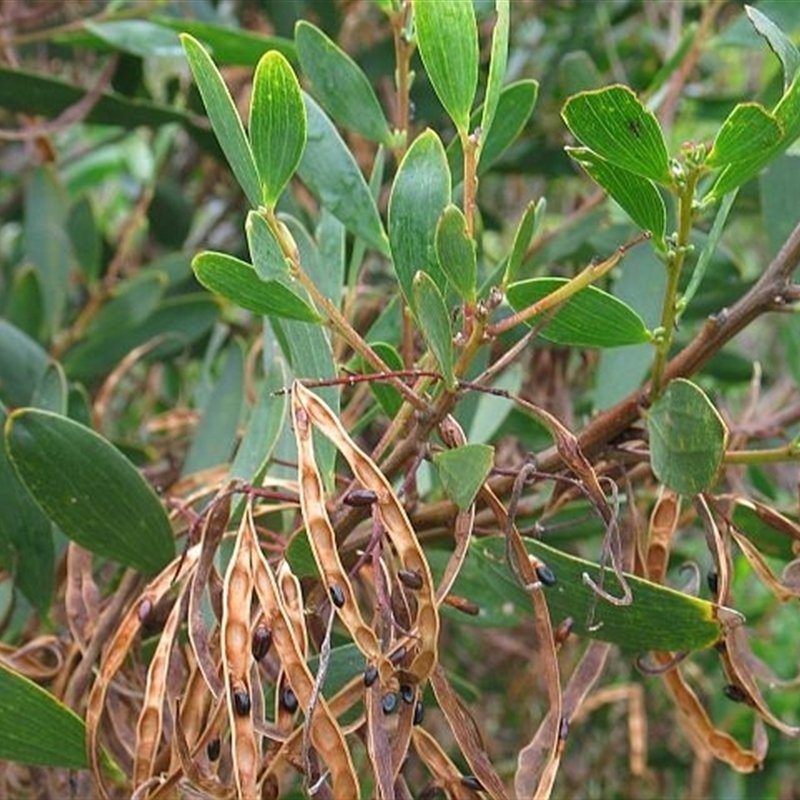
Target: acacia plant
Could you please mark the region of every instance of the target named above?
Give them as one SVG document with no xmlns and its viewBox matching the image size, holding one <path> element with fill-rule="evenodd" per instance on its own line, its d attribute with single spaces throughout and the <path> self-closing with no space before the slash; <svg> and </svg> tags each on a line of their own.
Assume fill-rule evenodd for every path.
<svg viewBox="0 0 800 800">
<path fill-rule="evenodd" d="M 393 79 L 380 98 L 363 67 L 317 24 L 298 20 L 291 39 L 265 37 L 131 7 L 58 27 L 53 41 L 148 58 L 165 47 L 177 76 L 172 103 L 133 101 L 101 84 L 81 109 L 90 150 L 106 146 L 104 125 L 151 124 L 152 184 L 145 181 L 110 259 L 101 252 L 103 229 L 86 164 L 68 175 L 54 163 L 31 168 L 22 196 L 24 226 L 0 321 L 0 387 L 4 432 L 0 537 L 6 605 L 0 667 L 0 748 L 6 792 L 112 797 L 435 797 L 664 796 L 688 784 L 693 797 L 720 790 L 711 775 L 764 772 L 763 793 L 791 784 L 780 759 L 800 720 L 791 670 L 800 642 L 779 606 L 800 596 L 796 495 L 800 408 L 797 310 L 800 231 L 788 200 L 797 159 L 786 153 L 800 134 L 800 52 L 767 13 L 752 7 L 733 21 L 719 0 L 710 1 L 640 91 L 601 77 L 588 52 L 574 51 L 560 63 L 571 92 L 552 121 L 574 171 L 570 213 L 550 210 L 567 196 L 543 182 L 513 222 L 493 219 L 488 192 L 511 179 L 500 168 L 547 118 L 536 80 L 511 76 L 514 50 L 510 0 L 476 6 L 469 0 L 376 0 L 367 10 L 391 46 Z M 721 30 L 751 26 L 777 57 L 782 76 L 761 101 L 737 97 L 711 125 L 680 103 L 695 68 Z M 156 208 L 182 208 L 171 161 L 199 147 L 229 169 L 239 189 L 225 215 L 244 230 L 214 228 L 212 209 L 167 252 L 149 252 L 139 226 L 164 227 Z M 770 260 L 749 244 L 755 178 L 768 230 L 785 232 Z M 731 350 L 753 330 L 784 348 L 762 367 L 757 345 Z M 1 100 L 5 107 L 45 113 L 41 93 Z M 435 125 L 412 116 L 417 87 Z M 242 95 L 242 76 L 222 64 L 256 64 Z M 50 91 L 60 97 L 55 79 L 28 75 Z M 602 18 L 609 37 L 624 23 Z"/>
</svg>

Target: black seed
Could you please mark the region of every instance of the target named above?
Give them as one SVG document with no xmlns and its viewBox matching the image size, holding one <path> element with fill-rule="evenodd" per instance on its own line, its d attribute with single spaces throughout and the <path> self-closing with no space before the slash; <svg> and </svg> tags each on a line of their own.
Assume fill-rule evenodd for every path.
<svg viewBox="0 0 800 800">
<path fill-rule="evenodd" d="M 739 686 L 735 684 L 728 684 L 722 689 L 726 697 L 734 702 L 741 703 L 747 702 L 748 696 L 746 692 Z"/>
<path fill-rule="evenodd" d="M 364 672 L 364 685 L 368 688 L 374 684 L 378 677 L 379 673 L 377 668 L 373 665 L 368 665 Z"/>
<path fill-rule="evenodd" d="M 294 713 L 297 709 L 299 704 L 296 695 L 290 687 L 284 686 L 281 692 L 281 703 L 284 709 L 290 713 Z"/>
<path fill-rule="evenodd" d="M 715 596 L 719 593 L 719 576 L 717 572 L 712 570 L 708 572 L 707 577 L 707 582 L 710 592 Z"/>
<path fill-rule="evenodd" d="M 139 604 L 137 611 L 140 623 L 145 623 L 150 616 L 153 610 L 153 602 L 148 598 L 143 598 Z"/>
<path fill-rule="evenodd" d="M 381 703 L 383 712 L 388 715 L 392 713 L 396 710 L 398 703 L 398 697 L 396 693 L 392 692 L 388 692 L 383 697 Z"/>
<path fill-rule="evenodd" d="M 373 490 L 365 489 L 353 489 L 345 495 L 342 499 L 343 504 L 353 507 L 362 507 L 369 506 L 375 503 L 377 499 L 377 495 Z"/>
<path fill-rule="evenodd" d="M 272 633 L 265 624 L 261 623 L 256 628 L 253 633 L 251 647 L 253 658 L 257 661 L 261 661 L 267 654 L 270 648 L 272 641 Z"/>
<path fill-rule="evenodd" d="M 215 761 L 219 758 L 221 751 L 221 741 L 218 735 L 216 736 L 208 742 L 206 750 L 209 761 Z"/>
<path fill-rule="evenodd" d="M 342 608 L 345 602 L 345 596 L 343 588 L 338 584 L 333 584 L 330 588 L 330 596 L 333 603 L 337 608 Z"/>
<path fill-rule="evenodd" d="M 424 718 L 424 707 L 423 702 L 420 698 L 417 702 L 414 709 L 413 720 L 413 725 L 420 725 Z"/>
<path fill-rule="evenodd" d="M 467 776 L 461 776 L 461 784 L 466 787 L 476 791 L 482 791 L 484 788 L 481 782 L 473 775 Z"/>
<path fill-rule="evenodd" d="M 247 691 L 243 689 L 238 689 L 233 692 L 233 702 L 234 708 L 238 716 L 246 716 L 250 713 L 251 707 L 251 700 Z"/>
<path fill-rule="evenodd" d="M 539 580 L 545 587 L 553 587 L 557 582 L 556 576 L 550 568 L 543 564 L 539 564 L 536 568 L 536 573 Z"/>
<path fill-rule="evenodd" d="M 423 586 L 423 580 L 419 572 L 414 570 L 400 569 L 398 572 L 398 578 L 403 585 L 407 588 L 415 591 L 420 590 Z"/>
<path fill-rule="evenodd" d="M 395 665 L 401 662 L 406 657 L 407 651 L 405 645 L 401 645 L 398 649 L 389 656 L 389 660 Z"/>
<path fill-rule="evenodd" d="M 406 704 L 410 704 L 414 702 L 416 695 L 415 690 L 409 685 L 405 684 L 400 686 L 400 695 L 402 699 Z"/>
</svg>

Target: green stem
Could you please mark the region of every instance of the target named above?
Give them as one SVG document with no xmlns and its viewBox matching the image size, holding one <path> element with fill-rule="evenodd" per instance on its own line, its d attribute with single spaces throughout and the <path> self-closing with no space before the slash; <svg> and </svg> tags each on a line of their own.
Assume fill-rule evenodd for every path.
<svg viewBox="0 0 800 800">
<path fill-rule="evenodd" d="M 755 464 L 778 463 L 800 459 L 800 448 L 795 441 L 787 445 L 773 448 L 753 450 L 732 450 L 725 453 L 723 460 L 725 464 Z"/>
<path fill-rule="evenodd" d="M 692 203 L 699 174 L 698 170 L 692 170 L 687 177 L 686 182 L 679 195 L 679 223 L 676 246 L 671 250 L 667 259 L 667 282 L 662 309 L 661 321 L 662 339 L 657 343 L 652 372 L 650 400 L 655 401 L 664 389 L 664 372 L 672 343 L 678 312 L 678 287 L 681 274 L 688 250 L 692 223 Z"/>
</svg>

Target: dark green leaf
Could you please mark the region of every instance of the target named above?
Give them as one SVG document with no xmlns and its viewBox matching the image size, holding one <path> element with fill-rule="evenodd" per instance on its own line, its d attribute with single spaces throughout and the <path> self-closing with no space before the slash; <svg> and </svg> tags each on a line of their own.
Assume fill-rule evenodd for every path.
<svg viewBox="0 0 800 800">
<path fill-rule="evenodd" d="M 651 460 L 653 471 L 657 478 L 670 488 L 682 494 L 693 495 L 708 489 L 716 480 L 726 450 L 728 435 L 727 428 L 716 409 L 701 389 L 690 381 L 683 379 L 676 379 L 669 384 L 662 395 L 648 410 L 647 421 L 650 438 Z"/>
<path fill-rule="evenodd" d="M 70 209 L 67 221 L 67 229 L 73 251 L 82 273 L 89 284 L 93 285 L 99 276 L 101 255 L 101 241 L 92 203 L 86 196 L 82 196 Z"/>
<path fill-rule="evenodd" d="M 279 281 L 262 281 L 252 266 L 229 255 L 222 253 L 207 251 L 197 255 L 193 260 L 192 267 L 199 282 L 209 290 L 225 297 L 243 308 L 265 316 L 273 316 L 311 322 L 318 322 L 320 318 L 316 311 Z"/>
<path fill-rule="evenodd" d="M 655 182 L 670 185 L 672 181 L 669 165 L 669 158 L 663 134 L 655 115 L 646 109 L 631 90 L 624 86 L 616 85 L 593 91 L 583 92 L 568 99 L 562 111 L 562 117 L 573 135 L 584 145 L 609 162 Z"/>
<path fill-rule="evenodd" d="M 783 135 L 783 129 L 775 117 L 758 103 L 741 103 L 734 108 L 722 125 L 716 136 L 713 147 L 706 162 L 711 168 L 718 168 L 733 164 L 741 165 L 741 169 L 746 169 L 747 165 L 760 160 L 765 149 L 774 148 L 780 141 Z"/>
<path fill-rule="evenodd" d="M 612 571 L 606 568 L 602 574 L 598 565 L 560 551 L 537 540 L 525 539 L 525 549 L 552 570 L 557 580 L 556 586 L 543 589 L 554 624 L 570 616 L 576 623 L 574 631 L 579 635 L 616 644 L 630 652 L 642 654 L 651 651 L 689 652 L 714 646 L 724 632 L 717 616 L 718 606 L 630 574 L 625 576 L 633 594 L 633 602 L 627 606 L 610 604 L 599 598 L 581 577 L 586 573 L 612 595 L 621 596 L 622 590 Z M 453 589 L 455 593 L 467 597 L 482 609 L 476 623 L 488 625 L 515 625 L 532 613 L 530 597 L 513 577 L 505 561 L 505 542 L 502 535 L 475 539 Z M 468 619 L 460 614 L 459 621 Z"/>
<path fill-rule="evenodd" d="M 308 140 L 298 170 L 299 176 L 326 209 L 344 224 L 347 229 L 364 240 L 382 254 L 389 255 L 389 247 L 375 201 L 352 154 L 333 124 L 312 98 L 304 94 L 308 121 Z"/>
<path fill-rule="evenodd" d="M 389 419 L 393 419 L 398 412 L 403 403 L 400 393 L 390 384 L 379 381 L 370 382 L 370 389 L 386 415 Z M 374 342 L 369 345 L 390 369 L 399 370 L 403 369 L 403 364 L 401 356 L 393 346 L 384 342 Z M 369 364 L 363 364 L 362 369 L 366 372 L 371 373 L 375 371 Z"/>
<path fill-rule="evenodd" d="M 428 130 L 417 138 L 406 153 L 396 175 L 389 202 L 389 236 L 396 275 L 407 302 L 414 307 L 412 284 L 417 271 L 422 270 L 429 274 L 441 292 L 446 290 L 446 279 L 439 266 L 435 248 L 435 231 L 437 222 L 451 199 L 450 173 L 442 144 L 435 132 Z"/>
<path fill-rule="evenodd" d="M 317 27 L 305 21 L 299 21 L 295 29 L 295 39 L 302 68 L 311 83 L 312 93 L 322 107 L 337 123 L 358 133 L 368 139 L 391 146 L 392 135 L 380 104 L 368 79 L 361 69 L 354 61 Z"/>
<path fill-rule="evenodd" d="M 546 201 L 543 196 L 536 202 L 530 201 L 516 229 L 503 280 L 504 287 L 517 280 L 528 246 L 540 227 L 543 220 L 546 208 Z"/>
<path fill-rule="evenodd" d="M 433 459 L 445 492 L 461 510 L 466 510 L 472 505 L 479 490 L 491 471 L 494 464 L 494 448 L 486 444 L 469 444 L 437 453 Z"/>
<path fill-rule="evenodd" d="M 274 233 L 269 223 L 259 211 L 250 211 L 246 217 L 245 228 L 249 250 L 253 266 L 259 278 L 263 281 L 280 281 L 287 285 L 291 280 L 288 262 Z"/>
<path fill-rule="evenodd" d="M 83 23 L 84 28 L 117 50 L 144 58 L 151 57 L 173 57 L 181 55 L 181 46 L 177 33 L 160 25 L 143 19 L 97 21 L 87 20 Z"/>
<path fill-rule="evenodd" d="M 143 270 L 131 278 L 120 282 L 111 290 L 108 300 L 103 304 L 96 315 L 87 326 L 84 335 L 88 338 L 95 336 L 108 336 L 120 330 L 141 323 L 154 312 L 160 301 L 167 282 L 164 274 L 150 270 Z"/>
<path fill-rule="evenodd" d="M 542 338 L 561 344 L 586 347 L 611 347 L 648 342 L 651 338 L 640 316 L 629 306 L 606 292 L 593 286 L 588 286 L 576 293 L 559 308 L 541 333 Z M 568 280 L 560 278 L 534 278 L 508 286 L 507 300 L 515 311 L 521 311 L 566 284 Z M 527 321 L 528 325 L 535 326 L 541 322 L 541 316 L 537 315 Z"/>
<path fill-rule="evenodd" d="M 174 557 L 174 543 L 170 523 L 155 493 L 129 461 L 107 441 L 93 431 L 67 418 L 35 409 L 20 409 L 10 414 L 5 426 L 6 444 L 11 461 L 27 489 L 49 517 L 59 526 L 66 536 L 90 551 L 151 574 L 163 568 Z"/>
<path fill-rule="evenodd" d="M 86 730 L 83 722 L 74 712 L 52 695 L 22 675 L 18 674 L 0 661 L 0 719 L 3 723 L 0 727 L 0 760 L 18 764 L 71 769 L 86 769 L 88 765 L 86 753 Z"/>
<path fill-rule="evenodd" d="M 489 73 L 481 116 L 480 128 L 481 132 L 481 143 L 483 143 L 491 130 L 499 102 L 502 84 L 504 80 L 507 66 L 510 20 L 510 0 L 496 0 L 495 7 L 497 17 L 492 37 L 492 46 Z"/>
<path fill-rule="evenodd" d="M 454 383 L 454 357 L 450 316 L 441 293 L 431 277 L 422 271 L 418 271 L 414 277 L 413 288 L 417 322 L 428 346 L 436 359 L 446 384 L 451 387 Z"/>
<path fill-rule="evenodd" d="M 665 240 L 666 224 L 666 208 L 662 197 L 654 183 L 650 180 L 620 167 L 612 165 L 587 148 L 575 148 L 567 147 L 567 151 L 586 171 L 622 208 L 639 227 L 652 233 L 654 244 L 659 251 L 664 252 L 666 248 Z"/>
<path fill-rule="evenodd" d="M 425 69 L 437 95 L 457 128 L 462 134 L 468 131 L 471 110 L 477 87 L 479 53 L 477 27 L 473 3 L 469 0 L 413 0 L 414 18 L 417 43 Z"/>
<path fill-rule="evenodd" d="M 215 134 L 232 170 L 252 207 L 257 207 L 261 202 L 261 187 L 258 169 L 240 117 L 226 84 L 214 63 L 202 45 L 190 35 L 182 34 L 180 38 Z"/>
<path fill-rule="evenodd" d="M 249 121 L 250 140 L 261 185 L 261 201 L 269 208 L 273 208 L 284 188 L 298 167 L 305 147 L 307 127 L 305 107 L 297 78 L 287 59 L 277 51 L 270 51 L 263 56 L 255 71 Z"/>
<path fill-rule="evenodd" d="M 0 318 L 0 399 L 9 405 L 15 407 L 29 404 L 36 386 L 47 368 L 49 361 L 46 351 L 35 341 L 15 326 Z"/>
<path fill-rule="evenodd" d="M 800 66 L 800 52 L 784 32 L 765 14 L 753 6 L 745 5 L 745 12 L 757 32 L 765 39 L 772 50 L 779 59 L 782 65 L 784 73 L 784 90 L 788 89 Z"/>
<path fill-rule="evenodd" d="M 436 248 L 439 265 L 460 297 L 470 303 L 475 301 L 477 289 L 476 285 L 477 275 L 475 244 L 467 234 L 466 221 L 462 212 L 457 206 L 451 204 L 447 206 L 437 224 L 436 231 Z"/>
</svg>

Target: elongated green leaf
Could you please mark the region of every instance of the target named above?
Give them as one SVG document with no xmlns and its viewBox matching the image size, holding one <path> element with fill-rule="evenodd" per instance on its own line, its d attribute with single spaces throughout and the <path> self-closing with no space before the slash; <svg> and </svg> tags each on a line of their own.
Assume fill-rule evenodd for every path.
<svg viewBox="0 0 800 800">
<path fill-rule="evenodd" d="M 289 265 L 279 243 L 268 222 L 259 211 L 250 211 L 246 217 L 245 228 L 252 264 L 259 278 L 264 281 L 276 280 L 288 283 L 290 279 Z"/>
<path fill-rule="evenodd" d="M 718 606 L 632 575 L 625 575 L 634 599 L 629 606 L 613 605 L 599 598 L 582 579 L 584 572 L 599 584 L 601 572 L 598 565 L 565 553 L 534 539 L 524 539 L 526 550 L 549 567 L 557 579 L 556 585 L 544 589 L 552 618 L 556 623 L 570 616 L 576 623 L 573 629 L 576 634 L 617 644 L 628 652 L 641 654 L 650 651 L 690 652 L 713 646 L 722 635 L 722 626 L 718 619 Z M 468 598 L 481 608 L 475 623 L 487 625 L 514 625 L 532 613 L 530 598 L 514 578 L 505 561 L 505 541 L 501 535 L 477 539 L 471 544 L 469 554 L 454 586 L 454 592 Z M 622 596 L 622 590 L 612 572 L 606 567 L 602 580 L 603 589 L 613 595 Z"/>
<path fill-rule="evenodd" d="M 800 52 L 786 34 L 765 14 L 753 6 L 745 5 L 745 12 L 756 31 L 765 39 L 772 50 L 779 59 L 782 65 L 784 73 L 784 91 L 788 88 L 800 68 Z"/>
<path fill-rule="evenodd" d="M 36 386 L 47 368 L 49 359 L 45 350 L 34 340 L 18 328 L 3 319 L 0 319 L 0 399 L 12 406 L 21 406 L 29 403 Z"/>
<path fill-rule="evenodd" d="M 406 300 L 413 308 L 415 303 L 412 287 L 414 276 L 419 269 L 431 276 L 441 293 L 446 290 L 446 279 L 439 266 L 435 248 L 435 236 L 436 224 L 451 199 L 450 173 L 442 144 L 435 132 L 428 130 L 417 138 L 406 153 L 396 175 L 389 202 L 389 236 L 396 275 Z"/>
<path fill-rule="evenodd" d="M 452 386 L 454 382 L 453 366 L 454 362 L 452 332 L 449 315 L 441 293 L 431 277 L 422 271 L 418 271 L 414 278 L 413 288 L 417 321 L 428 346 L 435 357 L 447 385 Z"/>
<path fill-rule="evenodd" d="M 10 414 L 5 426 L 6 445 L 12 464 L 30 493 L 45 512 L 61 529 L 67 537 L 89 550 L 150 574 L 162 569 L 174 555 L 174 543 L 170 523 L 155 493 L 129 461 L 107 441 L 93 431 L 67 418 L 34 409 L 20 409 Z"/>
<path fill-rule="evenodd" d="M 466 221 L 462 212 L 457 206 L 450 204 L 445 210 L 436 226 L 436 248 L 439 265 L 460 297 L 469 302 L 475 302 L 477 289 L 476 285 L 477 271 L 475 244 L 467 234 Z"/>
<path fill-rule="evenodd" d="M 516 280 L 523 263 L 525 254 L 532 239 L 536 234 L 542 223 L 546 209 L 546 199 L 542 196 L 538 201 L 529 203 L 518 224 L 505 270 L 503 281 L 504 287 Z"/>
<path fill-rule="evenodd" d="M 494 448 L 488 445 L 476 443 L 442 451 L 433 457 L 445 492 L 462 511 L 468 509 L 473 502 L 481 486 L 487 478 L 494 464 Z"/>
<path fill-rule="evenodd" d="M 85 742 L 86 732 L 83 721 L 70 709 L 52 695 L 27 678 L 17 673 L 0 661 L 0 719 L 3 723 L 0 727 L 0 757 L 3 761 L 26 765 L 75 769 L 84 769 L 88 767 Z"/>
<path fill-rule="evenodd" d="M 265 316 L 273 316 L 310 322 L 316 322 L 321 319 L 315 310 L 293 292 L 278 281 L 273 280 L 267 281 L 262 280 L 250 264 L 223 253 L 207 251 L 197 255 L 192 262 L 192 267 L 199 282 L 209 290 L 225 297 L 243 308 Z"/>
<path fill-rule="evenodd" d="M 760 159 L 764 150 L 776 146 L 784 134 L 779 121 L 762 106 L 756 103 L 741 103 L 734 108 L 722 125 L 716 136 L 713 147 L 706 162 L 711 167 L 722 167 L 729 164 L 754 162 Z"/>
<path fill-rule="evenodd" d="M 561 344 L 586 347 L 611 347 L 648 342 L 651 338 L 642 319 L 631 307 L 604 291 L 594 286 L 588 286 L 578 292 L 561 306 L 541 333 L 542 338 Z M 515 311 L 523 310 L 567 283 L 564 278 L 534 278 L 508 286 L 507 300 Z M 533 327 L 542 321 L 540 316 L 535 316 L 526 322 Z"/>
<path fill-rule="evenodd" d="M 476 19 L 472 0 L 413 0 L 414 18 L 417 43 L 424 66 L 436 93 L 445 109 L 459 131 L 465 134 L 468 130 L 471 110 L 477 87 L 479 51 Z"/>
<path fill-rule="evenodd" d="M 492 127 L 481 141 L 479 156 L 478 175 L 485 174 L 492 166 L 517 139 L 530 117 L 537 100 L 539 84 L 534 80 L 522 80 L 508 85 L 501 91 Z M 451 171 L 453 185 L 457 186 L 463 179 L 463 151 L 460 139 L 456 136 L 448 146 L 447 155 Z M 482 107 L 472 115 L 470 126 L 475 129 L 481 122 Z"/>
<path fill-rule="evenodd" d="M 181 44 L 175 32 L 156 23 L 142 19 L 124 19 L 99 22 L 88 20 L 83 22 L 83 28 L 118 50 L 143 58 L 152 57 L 173 57 L 181 55 Z"/>
<path fill-rule="evenodd" d="M 394 387 L 387 383 L 376 381 L 369 384 L 372 393 L 389 419 L 393 418 L 398 412 L 403 403 L 401 395 Z M 369 344 L 390 369 L 399 370 L 403 369 L 403 361 L 396 348 L 385 342 L 375 342 Z M 368 373 L 376 372 L 369 364 L 363 363 L 361 368 Z"/>
<path fill-rule="evenodd" d="M 390 146 L 392 138 L 388 123 L 370 82 L 359 66 L 354 61 L 317 27 L 305 21 L 299 21 L 295 28 L 295 40 L 302 69 L 310 81 L 312 93 L 321 106 L 337 123 L 358 133 L 368 139 Z"/>
<path fill-rule="evenodd" d="M 584 145 L 609 162 L 655 182 L 670 185 L 672 181 L 669 166 L 669 158 L 663 134 L 655 115 L 646 109 L 631 90 L 624 86 L 617 85 L 597 90 L 580 93 L 568 99 L 562 111 L 562 117 L 573 135 Z"/>
<path fill-rule="evenodd" d="M 160 301 L 167 282 L 166 275 L 148 269 L 139 273 L 132 278 L 121 282 L 111 290 L 109 299 L 102 307 L 88 325 L 85 332 L 86 337 L 100 335 L 107 336 L 124 328 L 139 324 L 154 312 Z"/>
<path fill-rule="evenodd" d="M 244 354 L 240 342 L 232 342 L 226 350 L 226 356 L 223 369 L 202 411 L 202 417 L 196 429 L 182 469 L 182 475 L 186 476 L 204 469 L 227 463 L 232 455 L 239 423 L 241 419 L 245 381 L 244 376 Z"/>
<path fill-rule="evenodd" d="M 219 305 L 214 299 L 203 293 L 195 293 L 191 295 L 171 297 L 165 300 L 152 315 L 141 323 L 106 336 L 100 332 L 95 336 L 79 343 L 65 354 L 62 362 L 69 377 L 75 380 L 90 380 L 111 371 L 133 349 L 146 344 L 153 345 L 143 356 L 146 360 L 156 360 L 169 358 L 179 353 L 210 330 L 219 315 Z"/>
<path fill-rule="evenodd" d="M 249 121 L 250 140 L 261 184 L 261 201 L 269 208 L 273 208 L 284 188 L 298 167 L 306 141 L 307 125 L 305 107 L 297 78 L 287 59 L 279 51 L 270 51 L 263 56 L 255 71 Z"/>
<path fill-rule="evenodd" d="M 688 495 L 694 495 L 710 487 L 716 479 L 727 445 L 728 431 L 717 410 L 702 390 L 692 382 L 684 379 L 676 379 L 669 384 L 662 395 L 648 410 L 647 423 L 650 437 L 651 459 L 653 471 L 657 478 L 674 491 Z"/>
<path fill-rule="evenodd" d="M 662 252 L 666 250 L 665 236 L 666 228 L 666 208 L 662 197 L 655 185 L 651 180 L 609 163 L 587 148 L 575 148 L 567 147 L 567 151 L 586 171 L 623 209 L 639 227 L 652 233 L 654 245 Z"/>
<path fill-rule="evenodd" d="M 375 201 L 351 152 L 328 117 L 310 96 L 304 94 L 308 123 L 308 140 L 298 170 L 299 176 L 326 209 L 344 224 L 349 231 L 360 237 L 382 254 L 389 256 L 388 243 Z"/>
<path fill-rule="evenodd" d="M 510 0 L 496 0 L 495 7 L 497 17 L 492 37 L 492 46 L 489 73 L 481 116 L 481 143 L 483 143 L 491 130 L 495 117 L 500 96 L 502 84 L 505 77 L 508 58 L 508 49 L 510 22 Z"/>
<path fill-rule="evenodd" d="M 261 202 L 261 190 L 258 169 L 240 117 L 229 91 L 215 64 L 201 44 L 189 34 L 182 34 L 180 38 L 215 134 L 235 177 L 253 207 L 257 207 Z"/>
</svg>

